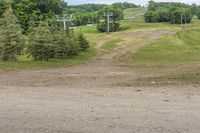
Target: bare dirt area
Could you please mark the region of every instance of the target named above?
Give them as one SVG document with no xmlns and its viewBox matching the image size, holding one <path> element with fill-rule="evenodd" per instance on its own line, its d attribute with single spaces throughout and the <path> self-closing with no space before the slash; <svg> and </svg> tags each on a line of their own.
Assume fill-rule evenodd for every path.
<svg viewBox="0 0 200 133">
<path fill-rule="evenodd" d="M 123 42 L 118 43 L 119 47 L 109 53 L 98 55 L 85 63 L 63 68 L 58 68 L 42 70 L 35 70 L 0 72 L 0 132 L 3 133 L 199 133 L 200 127 L 200 103 L 200 92 L 199 87 L 189 86 L 138 86 L 130 85 L 124 86 L 126 83 L 138 78 L 145 77 L 153 74 L 160 75 L 159 69 L 156 74 L 150 69 L 145 70 L 132 68 L 127 65 L 123 65 L 119 62 L 117 62 L 117 58 L 131 51 L 133 52 L 147 44 L 151 41 L 165 35 L 174 33 L 166 30 L 155 30 L 142 33 L 142 31 L 123 34 Z M 102 44 L 96 44 L 100 50 Z M 137 35 L 138 40 L 134 41 Z M 114 34 L 115 38 L 119 34 Z"/>
</svg>

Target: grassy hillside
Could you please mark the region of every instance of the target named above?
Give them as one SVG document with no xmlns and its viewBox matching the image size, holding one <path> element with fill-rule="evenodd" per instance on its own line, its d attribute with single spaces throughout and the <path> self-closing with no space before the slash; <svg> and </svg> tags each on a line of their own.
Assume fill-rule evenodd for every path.
<svg viewBox="0 0 200 133">
<path fill-rule="evenodd" d="M 133 58 L 134 62 L 136 62 L 147 65 L 159 65 L 163 66 L 170 65 L 177 65 L 187 63 L 192 63 L 199 62 L 200 60 L 200 26 L 194 28 L 193 25 L 200 25 L 200 22 L 196 19 L 191 25 L 173 35 L 166 36 L 157 40 L 145 47 L 141 49 L 135 54 L 134 54 L 132 58 Z"/>
<path fill-rule="evenodd" d="M 156 40 L 145 47 L 140 49 L 139 51 L 132 55 L 132 62 L 135 66 L 149 68 L 156 68 L 159 72 L 159 69 L 165 69 L 165 70 L 169 69 L 169 74 L 164 75 L 166 76 L 151 77 L 143 79 L 138 79 L 138 81 L 149 83 L 155 82 L 158 84 L 200 84 L 199 78 L 200 78 L 199 64 L 200 62 L 200 21 L 195 19 L 192 24 L 191 24 L 184 28 L 180 31 L 173 35 L 169 35 Z"/>
<path fill-rule="evenodd" d="M 124 15 L 125 18 L 132 17 L 133 17 L 136 16 L 135 18 L 133 19 L 136 20 L 143 20 L 143 16 L 138 16 L 135 15 L 137 15 L 145 12 L 146 8 L 129 8 L 127 9 L 126 9 L 123 11 Z"/>
</svg>

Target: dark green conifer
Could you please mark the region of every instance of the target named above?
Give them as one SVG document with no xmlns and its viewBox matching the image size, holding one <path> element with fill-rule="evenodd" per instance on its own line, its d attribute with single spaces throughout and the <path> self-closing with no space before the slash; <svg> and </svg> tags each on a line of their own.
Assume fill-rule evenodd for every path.
<svg viewBox="0 0 200 133">
<path fill-rule="evenodd" d="M 48 61 L 49 59 L 54 57 L 53 39 L 52 32 L 51 34 L 50 28 L 48 24 L 48 22 L 40 22 L 39 26 L 34 28 L 29 34 L 28 41 L 28 53 L 32 56 L 34 60 L 38 60 L 42 61 L 43 60 Z"/>
<path fill-rule="evenodd" d="M 83 51 L 84 51 L 89 48 L 89 43 L 87 39 L 86 38 L 83 33 L 79 33 L 78 35 L 78 39 L 80 47 L 80 50 Z"/>
</svg>

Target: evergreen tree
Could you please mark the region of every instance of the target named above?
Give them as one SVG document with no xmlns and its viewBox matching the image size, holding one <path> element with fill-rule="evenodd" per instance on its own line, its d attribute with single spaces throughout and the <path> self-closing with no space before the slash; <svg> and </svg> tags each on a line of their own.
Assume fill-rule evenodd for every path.
<svg viewBox="0 0 200 133">
<path fill-rule="evenodd" d="M 55 56 L 57 58 L 64 58 L 70 56 L 77 55 L 80 51 L 80 47 L 78 38 L 72 34 L 72 35 L 64 33 L 64 31 L 62 30 L 57 31 L 59 32 L 53 32 L 54 41 L 53 44 L 54 44 Z"/>
<path fill-rule="evenodd" d="M 87 39 L 86 38 L 83 33 L 79 33 L 78 35 L 78 39 L 80 47 L 80 50 L 83 51 L 84 51 L 89 48 L 89 43 Z"/>
<path fill-rule="evenodd" d="M 75 37 L 77 36 L 71 35 L 73 36 L 69 36 L 67 40 L 68 45 L 69 43 L 70 48 L 68 52 L 68 56 L 72 56 L 77 55 L 80 51 L 80 46 L 77 38 Z"/>
<path fill-rule="evenodd" d="M 13 15 L 13 11 L 11 7 L 12 6 L 8 6 L 8 7 L 3 15 L 2 24 L 0 28 L 0 59 L 3 61 L 14 61 L 16 60 L 16 56 L 21 53 L 22 47 L 22 37 L 20 25 L 17 24 L 17 20 L 14 14 Z"/>
<path fill-rule="evenodd" d="M 30 34 L 29 35 L 28 40 L 28 44 L 27 48 L 28 52 L 34 59 L 34 60 L 38 60 L 43 61 L 43 60 L 48 61 L 49 59 L 54 57 L 54 52 L 53 43 L 53 37 L 51 33 L 50 28 L 48 24 L 48 22 L 40 22 L 39 26 L 34 28 Z"/>
<path fill-rule="evenodd" d="M 59 58 L 66 58 L 64 57 L 68 56 L 68 52 L 70 49 L 70 45 L 68 43 L 66 34 L 62 31 L 57 31 L 59 32 L 54 33 L 54 41 L 55 47 L 54 45 L 55 52 L 55 56 Z"/>
</svg>

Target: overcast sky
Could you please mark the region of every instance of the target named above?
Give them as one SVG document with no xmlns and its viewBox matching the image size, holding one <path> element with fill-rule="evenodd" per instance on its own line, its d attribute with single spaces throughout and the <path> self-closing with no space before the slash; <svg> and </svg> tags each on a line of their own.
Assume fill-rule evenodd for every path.
<svg viewBox="0 0 200 133">
<path fill-rule="evenodd" d="M 101 3 L 110 4 L 114 2 L 129 2 L 143 5 L 147 4 L 149 0 L 65 0 L 70 4 L 77 4 L 92 3 L 96 3 L 103 4 Z M 155 0 L 153 1 L 162 2 L 168 2 L 166 1 L 171 2 L 181 2 L 189 4 L 196 3 L 196 4 L 200 4 L 200 0 Z"/>
</svg>

